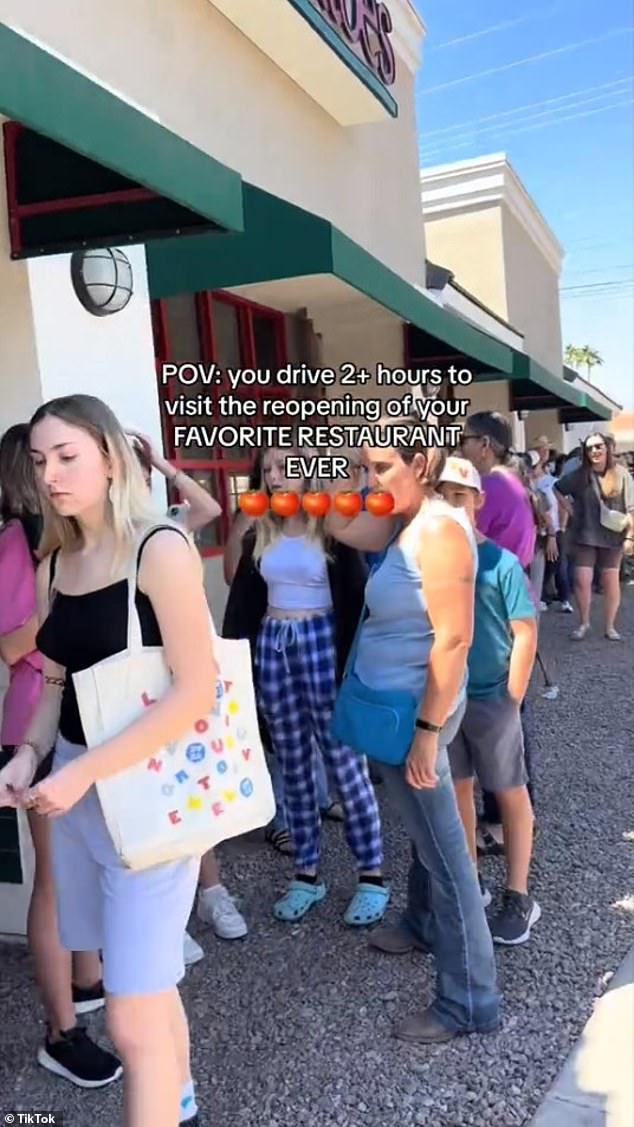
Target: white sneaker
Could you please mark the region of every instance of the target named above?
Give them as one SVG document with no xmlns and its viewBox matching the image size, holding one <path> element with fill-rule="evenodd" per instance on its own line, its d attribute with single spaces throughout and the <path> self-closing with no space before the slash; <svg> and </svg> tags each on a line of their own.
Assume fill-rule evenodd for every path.
<svg viewBox="0 0 634 1127">
<path fill-rule="evenodd" d="M 200 961 L 204 956 L 204 951 L 188 932 L 186 931 L 184 935 L 184 958 L 185 966 L 191 966 Z"/>
<path fill-rule="evenodd" d="M 574 609 L 569 601 L 561 602 L 560 608 L 560 612 L 569 614 L 574 613 Z"/>
<path fill-rule="evenodd" d="M 197 913 L 200 920 L 212 926 L 217 937 L 228 940 L 243 938 L 249 931 L 245 920 L 238 910 L 234 901 L 224 886 L 220 884 L 210 889 L 201 889 L 199 893 Z"/>
<path fill-rule="evenodd" d="M 544 600 L 540 601 L 539 608 L 541 612 L 545 612 L 549 610 L 549 606 Z"/>
</svg>

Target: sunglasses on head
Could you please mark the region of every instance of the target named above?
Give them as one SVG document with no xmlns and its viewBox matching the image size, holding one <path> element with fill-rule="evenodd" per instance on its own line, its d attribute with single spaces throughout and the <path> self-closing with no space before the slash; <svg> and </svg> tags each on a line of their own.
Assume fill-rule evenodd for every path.
<svg viewBox="0 0 634 1127">
<path fill-rule="evenodd" d="M 589 451 L 597 450 L 601 450 L 606 448 L 605 443 L 601 442 L 595 443 L 587 444 L 586 449 Z"/>
</svg>

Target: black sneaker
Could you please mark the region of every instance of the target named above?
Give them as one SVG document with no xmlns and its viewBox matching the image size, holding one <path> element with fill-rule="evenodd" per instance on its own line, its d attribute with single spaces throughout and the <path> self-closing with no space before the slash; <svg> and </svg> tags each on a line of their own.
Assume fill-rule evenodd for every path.
<svg viewBox="0 0 634 1127">
<path fill-rule="evenodd" d="M 74 1006 L 76 1015 L 86 1014 L 101 1009 L 105 1004 L 105 1000 L 103 982 L 100 981 L 90 987 L 81 987 L 74 984 L 72 988 Z"/>
<path fill-rule="evenodd" d="M 91 1089 L 103 1087 L 118 1079 L 123 1072 L 121 1062 L 113 1054 L 103 1049 L 90 1039 L 83 1028 L 77 1027 L 61 1034 L 60 1041 L 53 1042 L 47 1037 L 44 1047 L 39 1050 L 37 1057 L 38 1063 L 52 1073 L 68 1080 L 80 1088 Z"/>
<path fill-rule="evenodd" d="M 502 909 L 490 922 L 491 933 L 494 942 L 503 945 L 519 945 L 529 940 L 532 926 L 541 919 L 541 910 L 538 904 L 532 897 L 507 889 L 504 894 Z"/>
</svg>

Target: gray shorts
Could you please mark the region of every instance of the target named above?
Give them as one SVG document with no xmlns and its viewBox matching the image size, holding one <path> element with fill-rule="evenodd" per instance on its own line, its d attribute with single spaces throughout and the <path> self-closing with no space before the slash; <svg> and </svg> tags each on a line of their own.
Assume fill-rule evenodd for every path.
<svg viewBox="0 0 634 1127">
<path fill-rule="evenodd" d="M 449 759 L 452 776 L 455 781 L 476 776 L 483 790 L 497 792 L 512 789 L 526 784 L 528 779 L 525 763 L 523 735 L 519 708 L 508 696 L 468 700 L 460 731 L 449 746 Z"/>
<path fill-rule="evenodd" d="M 174 987 L 184 977 L 183 938 L 196 892 L 200 860 L 195 858 L 159 865 L 143 871 L 132 871 L 124 867 L 117 855 L 107 828 L 95 788 L 91 787 L 84 797 L 64 816 L 51 820 L 51 850 L 61 943 L 67 950 L 101 950 L 105 991 L 117 995 L 154 994 Z M 69 743 L 60 736 L 57 741 L 52 774 L 84 752 L 85 748 Z"/>
</svg>

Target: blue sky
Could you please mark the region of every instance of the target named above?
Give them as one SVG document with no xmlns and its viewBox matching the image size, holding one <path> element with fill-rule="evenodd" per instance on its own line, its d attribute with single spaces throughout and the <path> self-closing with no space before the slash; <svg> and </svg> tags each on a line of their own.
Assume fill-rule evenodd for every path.
<svg viewBox="0 0 634 1127">
<path fill-rule="evenodd" d="M 594 368 L 593 381 L 630 410 L 634 409 L 634 11 L 631 0 L 603 0 L 598 6 L 585 0 L 535 0 L 510 6 L 507 0 L 463 0 L 453 4 L 443 0 L 413 0 L 428 29 L 416 90 L 422 166 L 427 166 L 504 151 L 566 252 L 561 284 L 563 343 L 595 347 L 605 360 L 602 368 Z"/>
</svg>

